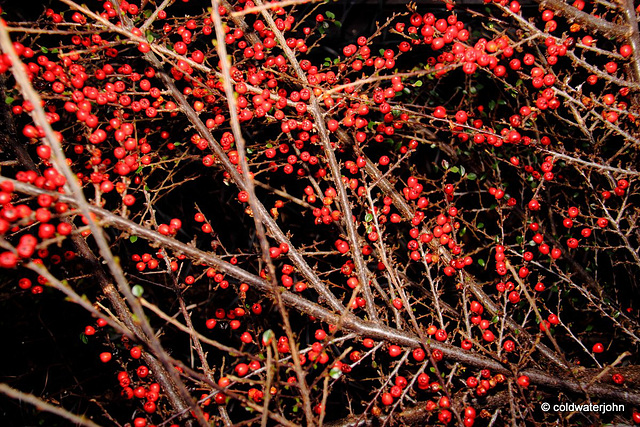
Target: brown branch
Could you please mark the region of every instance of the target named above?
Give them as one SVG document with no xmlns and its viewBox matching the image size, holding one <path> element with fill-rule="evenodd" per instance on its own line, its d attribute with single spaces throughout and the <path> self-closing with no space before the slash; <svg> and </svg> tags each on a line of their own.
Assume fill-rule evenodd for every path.
<svg viewBox="0 0 640 427">
<path fill-rule="evenodd" d="M 89 427 L 99 427 L 99 425 L 84 417 L 78 416 L 68 411 L 61 407 L 53 405 L 31 394 L 25 393 L 15 389 L 9 386 L 5 383 L 0 383 L 0 392 L 12 398 L 32 405 L 36 407 L 36 409 L 54 414 L 66 419 L 74 424 Z"/>
<path fill-rule="evenodd" d="M 615 24 L 600 18 L 597 18 L 570 5 L 561 0 L 535 0 L 543 7 L 551 9 L 557 14 L 566 18 L 571 21 L 574 21 L 591 30 L 596 31 L 604 35 L 617 38 L 624 37 L 628 34 L 627 29 L 623 26 Z"/>
</svg>

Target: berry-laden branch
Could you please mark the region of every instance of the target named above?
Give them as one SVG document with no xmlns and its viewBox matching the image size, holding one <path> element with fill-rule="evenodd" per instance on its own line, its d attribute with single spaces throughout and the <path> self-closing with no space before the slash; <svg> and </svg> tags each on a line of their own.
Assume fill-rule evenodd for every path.
<svg viewBox="0 0 640 427">
<path fill-rule="evenodd" d="M 162 361 L 172 381 L 171 386 L 177 388 L 177 393 L 169 393 L 175 399 L 173 403 L 177 409 L 183 410 L 187 406 L 191 406 L 201 426 L 206 424 L 200 409 L 192 400 L 184 384 L 180 379 L 170 362 L 168 356 L 145 317 L 142 308 L 134 295 L 128 282 L 120 266 L 116 261 L 100 226 L 91 218 L 90 205 L 85 198 L 83 191 L 77 182 L 74 174 L 66 163 L 66 158 L 58 137 L 49 124 L 43 108 L 40 97 L 31 84 L 24 70 L 22 62 L 16 53 L 10 39 L 4 22 L 0 22 L 0 46 L 2 50 L 11 60 L 13 74 L 24 97 L 34 106 L 33 113 L 34 122 L 44 130 L 44 136 L 47 144 L 52 150 L 53 162 L 65 178 L 65 187 L 73 196 L 74 203 L 78 205 L 80 212 L 87 220 L 102 257 L 105 261 L 117 285 L 119 291 L 123 294 L 133 313 L 139 319 L 138 324 L 145 335 L 144 339 L 152 345 L 155 351 L 154 355 Z"/>
<path fill-rule="evenodd" d="M 254 287 L 258 290 L 268 294 L 271 288 L 270 284 L 263 279 L 225 262 L 213 255 L 139 225 L 134 222 L 95 206 L 90 206 L 91 212 L 105 224 L 128 232 L 172 250 L 182 253 L 192 259 L 213 267 Z M 549 386 L 575 392 L 588 391 L 591 396 L 640 403 L 640 393 L 623 391 L 607 385 L 583 383 L 562 378 L 539 370 L 527 369 L 520 373 L 531 377 L 531 383 Z M 356 333 L 363 337 L 369 337 L 415 348 L 421 346 L 421 340 L 415 335 L 376 323 L 359 319 L 351 314 L 343 318 L 342 323 L 345 330 Z M 512 375 L 511 370 L 498 362 L 463 350 L 447 344 L 433 342 L 429 345 L 435 350 L 441 351 L 444 356 L 453 360 L 506 375 Z M 301 312 L 307 313 L 323 320 L 328 323 L 338 324 L 338 316 L 330 311 L 291 292 L 282 293 L 284 303 Z M 46 194 L 45 191 L 17 181 L 6 180 L 13 183 L 17 191 L 32 195 Z M 59 199 L 66 202 L 74 203 L 74 198 L 60 194 Z"/>
<path fill-rule="evenodd" d="M 378 319 L 369 281 L 369 275 L 364 262 L 357 233 L 354 224 L 352 211 L 342 179 L 342 175 L 336 159 L 327 128 L 316 96 L 311 88 L 305 84 L 307 77 L 293 52 L 288 46 L 284 37 L 276 25 L 269 11 L 264 9 L 260 12 L 274 33 L 277 40 L 294 69 L 299 82 L 310 92 L 310 107 L 325 155 L 327 157 L 331 172 L 342 210 L 343 222 L 346 227 L 351 251 L 355 262 L 359 285 L 362 289 L 366 303 L 365 307 L 371 321 Z M 256 5 L 262 6 L 261 0 L 257 0 Z"/>
<path fill-rule="evenodd" d="M 43 399 L 98 422 L 133 425 L 374 425 L 474 425 L 567 423 L 560 413 L 540 410 L 540 403 L 626 403 L 618 412 L 571 414 L 572 422 L 591 424 L 640 422 L 637 296 L 640 258 L 638 165 L 640 68 L 636 10 L 631 3 L 548 1 L 538 11 L 513 0 L 459 9 L 455 4 L 395 6 L 376 12 L 353 5 L 347 17 L 367 15 L 371 31 L 358 27 L 329 2 L 212 1 L 209 8 L 195 2 L 111 0 L 97 5 L 65 0 L 34 22 L 12 23 L 13 5 L 3 11 L 0 69 L 6 139 L 17 147 L 0 153 L 0 269 L 0 310 L 6 314 L 7 340 L 28 336 L 14 357 L 35 367 L 26 375 L 18 362 L 6 364 L 10 386 L 19 390 L 40 389 L 38 378 L 47 376 Z M 40 344 L 36 316 L 61 348 L 54 352 Z M 56 375 L 56 366 L 70 366 L 76 389 L 69 388 Z M 34 414 L 8 409 L 13 424 L 34 424 Z M 47 313 L 64 311 L 73 302 L 66 316 L 47 322 Z"/>
</svg>

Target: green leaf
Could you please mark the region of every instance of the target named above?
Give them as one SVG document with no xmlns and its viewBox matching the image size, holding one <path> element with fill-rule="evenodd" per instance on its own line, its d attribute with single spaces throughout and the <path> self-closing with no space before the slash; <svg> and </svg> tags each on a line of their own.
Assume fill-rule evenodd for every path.
<svg viewBox="0 0 640 427">
<path fill-rule="evenodd" d="M 343 27 L 342 26 L 342 23 L 339 21 L 334 21 L 334 24 L 339 28 Z"/>
<path fill-rule="evenodd" d="M 424 83 L 420 80 L 417 80 L 414 84 L 415 87 L 421 87 L 423 84 Z"/>
<path fill-rule="evenodd" d="M 49 53 L 49 52 L 48 48 L 47 48 L 43 46 L 40 47 L 41 52 L 45 54 L 48 53 Z"/>
<path fill-rule="evenodd" d="M 5 104 L 9 105 L 13 103 L 15 99 L 13 97 L 7 96 L 5 99 Z"/>
<path fill-rule="evenodd" d="M 329 376 L 330 374 L 331 378 L 336 379 L 340 378 L 341 374 L 342 374 L 340 369 L 336 368 L 332 368 L 330 371 Z"/>
<path fill-rule="evenodd" d="M 335 18 L 335 14 L 332 12 L 331 11 L 327 11 L 325 14 L 326 17 L 330 19 L 334 19 Z"/>
<path fill-rule="evenodd" d="M 474 173 L 470 173 L 467 175 L 467 179 L 469 180 L 473 180 L 472 181 L 477 179 L 477 175 Z"/>
<path fill-rule="evenodd" d="M 481 222 L 477 224 L 477 228 L 480 229 L 484 228 L 485 224 L 484 226 L 484 223 Z"/>
<path fill-rule="evenodd" d="M 371 213 L 367 213 L 365 216 L 365 222 L 371 222 L 373 219 L 373 215 Z"/>
<path fill-rule="evenodd" d="M 139 297 L 141 297 L 142 296 L 144 292 L 144 288 L 140 285 L 134 285 L 132 288 L 132 292 L 134 296 Z"/>
<path fill-rule="evenodd" d="M 453 173 L 458 173 L 460 171 L 458 167 L 456 166 L 454 166 L 449 170 Z"/>
<path fill-rule="evenodd" d="M 133 235 L 132 237 L 131 235 L 129 239 L 131 243 L 135 243 L 137 241 L 138 237 L 138 236 Z"/>
<path fill-rule="evenodd" d="M 591 324 L 590 324 L 585 328 L 585 332 L 589 332 L 593 329 L 593 325 Z"/>
<path fill-rule="evenodd" d="M 482 267 L 484 267 L 486 264 L 484 260 L 482 259 L 478 259 L 478 264 Z"/>
<path fill-rule="evenodd" d="M 146 36 L 147 41 L 150 43 L 154 41 L 155 39 L 153 35 L 149 33 Z"/>
<path fill-rule="evenodd" d="M 51 49 L 50 52 L 54 54 L 55 54 L 59 53 L 59 49 L 55 48 L 53 49 Z"/>
<path fill-rule="evenodd" d="M 80 340 L 85 344 L 89 343 L 88 342 L 88 337 L 83 333 L 81 333 L 80 336 Z"/>
</svg>

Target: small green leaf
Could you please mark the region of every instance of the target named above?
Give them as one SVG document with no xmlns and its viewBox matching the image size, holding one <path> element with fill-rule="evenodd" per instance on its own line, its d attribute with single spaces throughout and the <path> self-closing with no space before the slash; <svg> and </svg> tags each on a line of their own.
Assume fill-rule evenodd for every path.
<svg viewBox="0 0 640 427">
<path fill-rule="evenodd" d="M 41 52 L 45 54 L 48 53 L 49 53 L 48 47 L 47 49 L 45 46 L 41 46 L 40 48 Z"/>
<path fill-rule="evenodd" d="M 453 173 L 457 173 L 459 172 L 459 168 L 456 166 L 454 166 L 449 170 Z"/>
<path fill-rule="evenodd" d="M 481 222 L 477 224 L 477 228 L 480 229 L 484 228 L 485 224 L 484 226 L 484 223 Z"/>
<path fill-rule="evenodd" d="M 88 337 L 83 333 L 81 333 L 80 336 L 80 340 L 85 344 L 89 343 L 88 342 Z"/>
<path fill-rule="evenodd" d="M 341 22 L 336 20 L 335 22 L 334 20 L 334 24 L 339 28 L 343 27 L 342 26 L 342 23 Z"/>
<path fill-rule="evenodd" d="M 334 19 L 335 18 L 335 14 L 332 12 L 331 11 L 327 11 L 325 14 L 326 17 L 330 19 Z"/>
<path fill-rule="evenodd" d="M 482 259 L 478 259 L 478 264 L 482 267 L 484 267 L 486 264 L 484 260 Z"/>
<path fill-rule="evenodd" d="M 371 213 L 367 213 L 365 216 L 365 222 L 371 222 L 373 219 L 373 215 Z"/>
<path fill-rule="evenodd" d="M 134 285 L 132 288 L 132 292 L 134 296 L 139 297 L 141 297 L 142 296 L 144 292 L 144 288 L 140 285 Z"/>
<path fill-rule="evenodd" d="M 585 328 L 585 332 L 589 332 L 593 329 L 593 325 L 591 324 L 590 324 Z"/>
<path fill-rule="evenodd" d="M 331 378 L 336 379 L 340 378 L 341 374 L 342 374 L 340 369 L 336 368 L 332 368 L 330 371 L 329 376 L 330 374 Z"/>
<path fill-rule="evenodd" d="M 155 39 L 153 35 L 149 33 L 146 36 L 147 41 L 150 43 L 154 41 Z"/>
<path fill-rule="evenodd" d="M 7 96 L 5 99 L 5 104 L 9 105 L 13 103 L 15 99 L 13 97 Z"/>
<path fill-rule="evenodd" d="M 138 236 L 133 235 L 132 237 L 131 235 L 129 239 L 131 243 L 135 243 L 137 241 L 138 237 Z"/>
<path fill-rule="evenodd" d="M 421 87 L 423 84 L 424 83 L 420 80 L 417 80 L 414 84 L 415 87 Z"/>
</svg>

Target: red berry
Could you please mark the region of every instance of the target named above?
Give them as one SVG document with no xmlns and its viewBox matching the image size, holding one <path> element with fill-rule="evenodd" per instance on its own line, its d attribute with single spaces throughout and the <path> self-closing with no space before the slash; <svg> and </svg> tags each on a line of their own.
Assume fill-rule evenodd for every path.
<svg viewBox="0 0 640 427">
<path fill-rule="evenodd" d="M 530 380 L 528 376 L 524 375 L 521 375 L 517 380 L 518 385 L 519 385 L 524 388 L 528 387 L 530 384 Z"/>
</svg>

